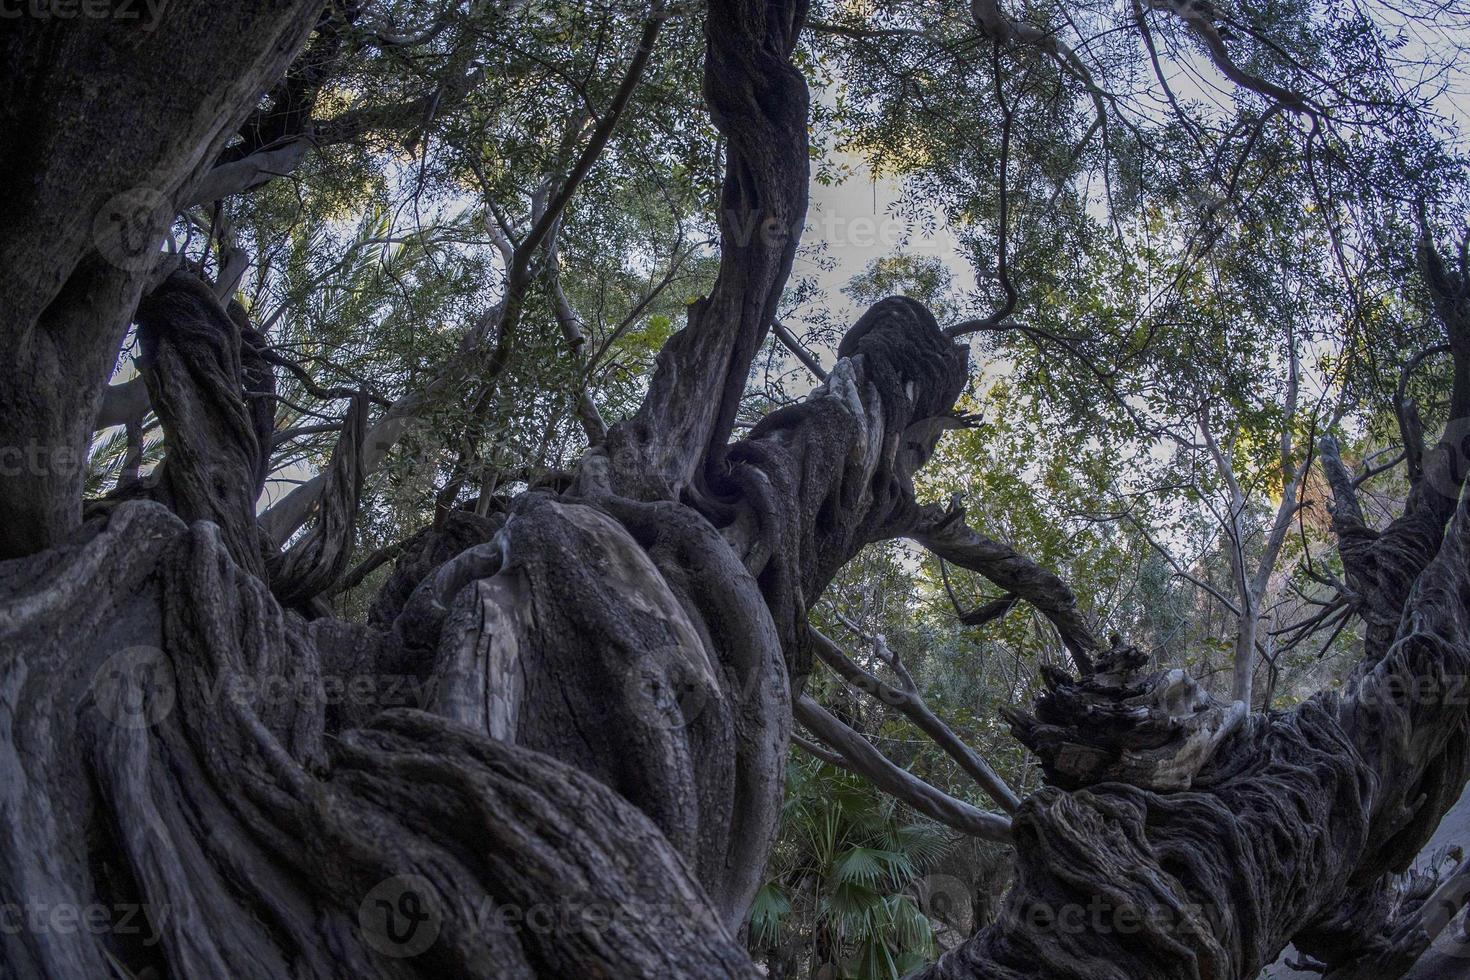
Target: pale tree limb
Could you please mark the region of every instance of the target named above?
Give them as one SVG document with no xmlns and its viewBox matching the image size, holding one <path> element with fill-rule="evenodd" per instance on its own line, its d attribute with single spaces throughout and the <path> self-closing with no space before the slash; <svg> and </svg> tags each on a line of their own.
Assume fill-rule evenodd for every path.
<svg viewBox="0 0 1470 980">
<path fill-rule="evenodd" d="M 123 425 L 140 418 L 149 410 L 150 404 L 144 378 L 139 374 L 128 381 L 108 386 L 104 389 L 96 418 L 93 424 L 94 431 L 117 425 Z"/>
<path fill-rule="evenodd" d="M 868 779 L 880 790 L 906 803 L 917 811 L 947 826 L 971 836 L 1000 843 L 1010 843 L 1010 819 L 1004 816 L 986 812 L 946 794 L 891 762 L 858 733 L 824 709 L 808 696 L 803 695 L 793 704 L 794 717 L 846 761 L 849 768 Z"/>
<path fill-rule="evenodd" d="M 1267 80 L 1240 67 L 1229 54 L 1220 31 L 1216 27 L 1211 5 L 1194 0 L 1146 0 L 1150 8 L 1170 13 L 1182 21 L 1191 32 L 1204 43 L 1211 61 L 1229 80 L 1242 87 L 1273 100 L 1294 112 L 1313 115 L 1318 111 L 1303 95 Z"/>
<path fill-rule="evenodd" d="M 986 762 L 928 707 L 906 670 L 899 673 L 903 683 L 902 691 L 893 687 L 856 663 L 831 639 L 813 627 L 809 630 L 815 654 L 845 681 L 881 703 L 904 715 L 948 755 L 1007 813 L 1014 813 L 1020 802 L 1019 797 Z"/>
<path fill-rule="evenodd" d="M 791 738 L 792 745 L 809 755 L 826 764 L 860 775 L 850 762 L 841 755 L 802 735 L 798 732 L 793 732 Z"/>
<path fill-rule="evenodd" d="M 1076 51 L 1057 38 L 1055 34 L 1011 18 L 1002 10 L 998 0 L 971 0 L 971 13 L 976 25 L 985 36 L 1000 44 L 1013 43 L 1037 48 L 1051 57 L 1067 72 L 1079 80 L 1092 98 L 1098 118 L 1106 128 L 1105 93 L 1096 82 L 1091 72 Z"/>
<path fill-rule="evenodd" d="M 1249 507 L 1247 496 L 1238 479 L 1231 457 L 1234 437 L 1222 444 L 1212 429 L 1209 406 L 1201 406 L 1198 422 L 1204 444 L 1227 491 L 1226 514 L 1217 516 L 1230 545 L 1228 552 L 1236 600 L 1228 604 L 1238 619 L 1232 666 L 1232 698 L 1250 705 L 1257 652 L 1261 647 L 1258 637 L 1265 599 L 1283 547 L 1297 509 L 1297 500 L 1309 465 L 1295 463 L 1294 428 L 1299 412 L 1299 362 L 1294 331 L 1288 328 L 1288 378 L 1279 443 L 1278 466 L 1284 488 L 1265 540 L 1253 567 L 1248 567 L 1245 550 L 1248 531 L 1245 520 Z M 1211 593 L 1223 599 L 1216 589 L 1206 587 Z"/>
</svg>

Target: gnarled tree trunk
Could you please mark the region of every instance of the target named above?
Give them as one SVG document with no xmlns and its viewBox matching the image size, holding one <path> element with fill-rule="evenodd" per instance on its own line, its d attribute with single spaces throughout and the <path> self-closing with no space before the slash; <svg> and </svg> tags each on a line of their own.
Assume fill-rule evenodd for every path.
<svg viewBox="0 0 1470 980">
<path fill-rule="evenodd" d="M 912 479 L 948 427 L 967 372 L 965 353 L 915 301 L 885 299 L 850 329 L 822 386 L 729 443 L 737 401 L 788 274 L 807 205 L 806 87 L 790 58 L 806 11 L 799 1 L 713 0 L 708 14 L 706 96 L 728 146 L 719 279 L 663 353 L 643 409 L 586 456 L 566 491 L 529 490 L 501 513 L 453 519 L 410 543 L 366 625 L 301 613 L 338 576 L 357 490 L 361 411 L 345 432 L 315 529 L 286 555 L 274 555 L 252 512 L 262 435 L 246 394 L 262 383 L 245 331 L 182 271 L 157 279 L 139 310 L 149 384 L 170 443 L 159 481 L 80 524 L 77 483 L 39 478 L 5 486 L 0 596 L 0 884 L 41 926 L 0 930 L 0 962 L 15 976 L 69 978 L 154 967 L 171 977 L 734 977 L 756 973 L 736 936 L 773 844 L 793 709 L 811 663 L 806 611 L 844 564 L 869 542 L 910 535 L 1039 606 L 1061 630 L 1084 677 L 1055 675 L 1035 718 L 1016 716 L 1017 731 L 1044 759 L 1053 785 L 1021 803 L 1013 824 L 1019 875 L 996 923 L 928 971 L 932 977 L 1249 978 L 1289 940 L 1333 962 L 1368 928 L 1351 953 L 1402 959 L 1378 898 L 1467 780 L 1466 707 L 1446 696 L 1470 665 L 1470 514 L 1458 500 L 1464 465 L 1449 456 L 1439 468 L 1453 483 L 1412 506 L 1413 548 L 1386 534 L 1358 567 L 1390 567 L 1402 618 L 1391 643 L 1375 640 L 1353 689 L 1270 717 L 1214 704 L 1178 673 L 1150 675 L 1127 646 L 1099 652 L 1063 584 L 915 498 Z M 26 287 L 6 297 L 10 324 L 44 336 L 53 368 L 77 344 L 76 394 L 40 401 L 26 384 L 5 390 L 49 445 L 76 445 L 149 271 L 104 272 L 82 243 L 34 242 L 57 267 L 3 263 Z M 310 6 L 288 5 L 199 53 L 211 113 L 157 116 L 177 144 L 166 161 L 117 156 L 118 182 L 155 180 L 173 196 L 311 24 Z M 54 909 L 143 908 L 148 930 L 54 928 Z M 38 148 L 34 173 L 58 171 L 70 159 L 61 145 Z M 75 109 L 91 133 L 106 124 L 106 104 Z M 26 233 L 7 226 L 0 256 L 20 255 Z M 193 11 L 168 9 L 166 30 L 189 30 Z M 21 207 L 44 215 L 48 198 L 35 190 Z"/>
</svg>

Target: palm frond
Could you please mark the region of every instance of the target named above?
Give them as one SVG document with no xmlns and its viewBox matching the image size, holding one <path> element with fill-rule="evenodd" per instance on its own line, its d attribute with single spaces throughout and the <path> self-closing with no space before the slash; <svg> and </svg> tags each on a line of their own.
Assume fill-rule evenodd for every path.
<svg viewBox="0 0 1470 980">
<path fill-rule="evenodd" d="M 760 888 L 753 900 L 749 916 L 752 939 L 763 944 L 774 944 L 778 939 L 781 928 L 792 908 L 790 900 L 780 886 L 772 882 L 768 882 Z"/>
</svg>

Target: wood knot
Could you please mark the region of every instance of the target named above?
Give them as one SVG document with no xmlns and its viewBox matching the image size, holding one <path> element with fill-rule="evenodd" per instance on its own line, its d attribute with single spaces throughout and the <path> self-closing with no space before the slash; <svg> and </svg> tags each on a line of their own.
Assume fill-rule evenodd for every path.
<svg viewBox="0 0 1470 980">
<path fill-rule="evenodd" d="M 1037 698 L 1033 713 L 1006 712 L 1016 737 L 1038 756 L 1050 782 L 1064 789 L 1076 789 L 1110 780 L 1159 791 L 1187 789 L 1211 756 L 1216 745 L 1246 717 L 1245 705 L 1223 705 L 1212 698 L 1182 670 L 1147 672 L 1148 655 L 1114 636 L 1110 648 L 1099 654 L 1080 679 L 1054 667 L 1042 666 L 1042 676 L 1047 690 Z"/>
</svg>

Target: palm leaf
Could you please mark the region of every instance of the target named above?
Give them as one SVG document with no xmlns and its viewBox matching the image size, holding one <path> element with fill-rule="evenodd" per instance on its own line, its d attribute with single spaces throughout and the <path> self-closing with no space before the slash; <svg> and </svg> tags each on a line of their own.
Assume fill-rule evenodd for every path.
<svg viewBox="0 0 1470 980">
<path fill-rule="evenodd" d="M 760 888 L 753 900 L 749 916 L 751 935 L 756 942 L 764 945 L 773 944 L 777 941 L 783 923 L 792 910 L 791 902 L 783 890 L 773 882 L 768 882 Z"/>
</svg>

